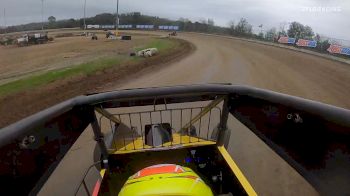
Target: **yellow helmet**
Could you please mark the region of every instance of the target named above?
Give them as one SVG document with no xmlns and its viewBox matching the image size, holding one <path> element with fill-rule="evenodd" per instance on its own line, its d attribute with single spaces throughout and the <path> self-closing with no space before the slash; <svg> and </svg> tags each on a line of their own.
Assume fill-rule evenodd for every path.
<svg viewBox="0 0 350 196">
<path fill-rule="evenodd" d="M 128 179 L 120 191 L 119 196 L 140 195 L 170 195 L 207 196 L 212 196 L 213 194 L 211 190 L 203 181 L 198 175 L 189 168 L 173 164 L 160 164 L 145 168 L 139 171 Z"/>
</svg>

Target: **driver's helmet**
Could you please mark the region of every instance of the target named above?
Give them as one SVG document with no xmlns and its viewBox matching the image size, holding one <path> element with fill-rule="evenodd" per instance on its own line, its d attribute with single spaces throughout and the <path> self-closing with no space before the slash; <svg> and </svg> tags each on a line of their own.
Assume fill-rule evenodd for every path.
<svg viewBox="0 0 350 196">
<path fill-rule="evenodd" d="M 184 195 L 193 196 L 191 195 L 209 196 L 213 195 L 211 190 L 198 175 L 189 168 L 173 164 L 160 164 L 158 165 L 154 165 L 143 169 L 139 171 L 128 179 L 120 191 L 119 196 L 140 195 Z"/>
</svg>

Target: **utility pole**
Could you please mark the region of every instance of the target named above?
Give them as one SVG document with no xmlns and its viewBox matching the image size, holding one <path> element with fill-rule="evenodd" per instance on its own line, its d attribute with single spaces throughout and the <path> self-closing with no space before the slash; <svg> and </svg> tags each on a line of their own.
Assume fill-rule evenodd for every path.
<svg viewBox="0 0 350 196">
<path fill-rule="evenodd" d="M 86 0 L 84 0 L 84 17 L 83 21 L 84 25 L 84 31 L 86 31 Z"/>
<path fill-rule="evenodd" d="M 7 33 L 7 29 L 6 18 L 6 8 L 4 8 L 4 29 L 5 33 L 4 31 L 5 35 Z"/>
<path fill-rule="evenodd" d="M 116 34 L 118 32 L 119 24 L 119 0 L 117 0 L 117 10 L 116 23 Z"/>
<path fill-rule="evenodd" d="M 258 26 L 260 29 L 260 33 L 262 33 L 262 30 L 263 24 L 262 24 Z"/>
<path fill-rule="evenodd" d="M 41 0 L 42 3 L 41 10 L 42 24 L 42 32 L 44 29 L 44 15 L 43 17 L 44 13 L 44 0 Z"/>
</svg>

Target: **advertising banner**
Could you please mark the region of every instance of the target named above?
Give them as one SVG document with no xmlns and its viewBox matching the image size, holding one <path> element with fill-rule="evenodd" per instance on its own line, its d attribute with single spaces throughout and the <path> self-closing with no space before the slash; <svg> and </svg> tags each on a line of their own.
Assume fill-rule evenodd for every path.
<svg viewBox="0 0 350 196">
<path fill-rule="evenodd" d="M 119 25 L 118 28 L 121 29 L 131 29 L 132 27 L 132 25 Z"/>
<path fill-rule="evenodd" d="M 154 27 L 154 25 L 136 25 L 136 28 L 139 29 L 153 29 Z"/>
<path fill-rule="evenodd" d="M 295 38 L 285 37 L 280 37 L 278 41 L 279 43 L 294 44 L 296 40 Z"/>
<path fill-rule="evenodd" d="M 349 55 L 350 57 L 350 48 L 339 46 L 341 45 L 331 44 L 329 48 L 328 47 L 327 51 L 333 54 L 340 54 Z"/>
<path fill-rule="evenodd" d="M 113 29 L 116 27 L 113 25 L 101 25 L 101 28 L 104 29 Z"/>
<path fill-rule="evenodd" d="M 175 30 L 175 31 L 179 30 L 179 26 L 158 26 L 158 29 L 161 30 Z"/>
<path fill-rule="evenodd" d="M 317 46 L 317 42 L 312 40 L 298 39 L 297 43 L 295 44 L 298 46 L 308 47 L 312 47 L 315 48 Z"/>
<path fill-rule="evenodd" d="M 100 27 L 100 25 L 87 25 L 87 28 L 90 29 L 99 29 Z"/>
</svg>

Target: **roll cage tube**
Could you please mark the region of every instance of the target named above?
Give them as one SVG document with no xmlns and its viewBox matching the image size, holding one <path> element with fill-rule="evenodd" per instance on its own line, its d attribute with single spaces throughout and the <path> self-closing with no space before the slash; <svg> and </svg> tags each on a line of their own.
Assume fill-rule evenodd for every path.
<svg viewBox="0 0 350 196">
<path fill-rule="evenodd" d="M 0 130 L 0 179 L 1 193 L 10 194 L 36 194 L 60 161 L 85 128 L 90 124 L 94 124 L 94 107 L 111 108 L 138 106 L 214 100 L 217 96 L 225 96 L 223 112 L 223 122 L 219 125 L 220 130 L 227 130 L 225 121 L 228 117 L 228 112 L 245 125 L 301 174 L 321 193 L 326 193 L 344 190 L 349 192 L 349 187 L 342 187 L 323 175 L 325 171 L 333 175 L 349 176 L 350 168 L 350 111 L 345 109 L 300 98 L 265 90 L 244 86 L 239 86 L 216 84 L 208 84 L 206 85 L 197 85 L 123 90 L 80 96 L 61 103 L 28 117 Z M 336 160 L 344 162 L 336 171 L 332 162 Z M 102 141 L 102 136 L 95 133 L 96 141 Z M 345 184 L 350 183 L 350 178 L 344 176 Z M 102 142 L 99 147 L 104 148 Z M 59 147 L 53 150 L 52 146 Z M 219 136 L 219 144 L 222 142 Z"/>
</svg>

